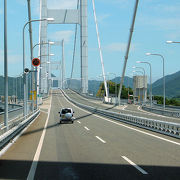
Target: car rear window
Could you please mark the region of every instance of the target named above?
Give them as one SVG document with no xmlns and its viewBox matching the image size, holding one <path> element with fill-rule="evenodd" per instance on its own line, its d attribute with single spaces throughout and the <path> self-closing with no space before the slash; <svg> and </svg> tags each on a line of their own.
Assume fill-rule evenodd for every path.
<svg viewBox="0 0 180 180">
<path fill-rule="evenodd" d="M 71 110 L 69 109 L 62 109 L 62 114 L 71 113 Z"/>
</svg>

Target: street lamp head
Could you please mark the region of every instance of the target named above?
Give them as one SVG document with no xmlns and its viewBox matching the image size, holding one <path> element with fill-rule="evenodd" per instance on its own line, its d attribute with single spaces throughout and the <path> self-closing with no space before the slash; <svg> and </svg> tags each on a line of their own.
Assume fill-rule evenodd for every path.
<svg viewBox="0 0 180 180">
<path fill-rule="evenodd" d="M 151 55 L 151 53 L 146 53 L 147 56 Z"/>
<path fill-rule="evenodd" d="M 55 44 L 55 42 L 51 42 L 50 40 L 49 44 L 51 45 Z"/>
<path fill-rule="evenodd" d="M 136 63 L 141 63 L 141 61 L 136 61 Z"/>
<path fill-rule="evenodd" d="M 46 18 L 47 21 L 54 21 L 54 18 Z"/>
<path fill-rule="evenodd" d="M 54 56 L 54 54 L 49 54 L 49 56 Z"/>
<path fill-rule="evenodd" d="M 166 41 L 166 43 L 173 43 L 173 41 Z"/>
</svg>

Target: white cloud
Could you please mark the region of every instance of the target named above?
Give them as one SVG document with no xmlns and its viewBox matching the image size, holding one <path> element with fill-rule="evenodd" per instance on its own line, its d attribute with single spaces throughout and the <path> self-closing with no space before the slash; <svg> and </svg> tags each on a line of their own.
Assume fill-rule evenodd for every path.
<svg viewBox="0 0 180 180">
<path fill-rule="evenodd" d="M 66 41 L 64 42 L 69 42 L 74 33 L 73 31 L 69 30 L 67 31 L 58 31 L 54 33 L 50 34 L 50 39 L 54 40 L 58 41 L 56 40 L 60 41 L 64 39 Z"/>
<path fill-rule="evenodd" d="M 103 21 L 107 18 L 110 17 L 110 14 L 101 14 L 100 16 L 99 14 L 97 18 L 98 22 L 102 22 Z"/>
<path fill-rule="evenodd" d="M 127 47 L 127 43 L 112 43 L 108 45 L 103 48 L 107 51 L 114 52 L 125 52 Z M 135 49 L 135 47 L 133 43 L 131 46 L 131 51 L 134 51 Z"/>
<path fill-rule="evenodd" d="M 11 54 L 8 53 L 8 63 L 11 64 L 16 64 L 17 62 L 17 66 L 19 62 L 20 63 L 22 64 L 22 55 L 13 54 L 15 55 Z M 2 50 L 0 50 L 0 63 L 4 63 L 4 51 Z"/>
<path fill-rule="evenodd" d="M 16 0 L 17 2 L 18 3 L 24 5 L 28 4 L 27 3 L 27 1 L 21 0 Z"/>
<path fill-rule="evenodd" d="M 38 0 L 33 0 L 35 1 L 31 1 L 31 5 L 32 9 L 31 7 L 32 11 L 31 9 L 33 15 L 41 16 L 40 15 L 40 1 Z"/>
<path fill-rule="evenodd" d="M 147 25 L 148 26 L 160 28 L 164 31 L 165 30 L 180 29 L 180 19 L 178 18 L 159 18 L 155 17 L 157 18 L 153 17 L 141 17 L 138 19 L 143 26 Z"/>
<path fill-rule="evenodd" d="M 172 5 L 168 4 L 170 5 L 164 4 L 155 4 L 157 5 L 152 7 L 152 8 L 159 12 L 162 11 L 166 12 L 167 13 L 172 13 L 179 12 L 180 7 L 180 3 L 177 3 Z"/>
<path fill-rule="evenodd" d="M 103 3 L 113 4 L 117 5 L 117 3 L 119 7 L 122 8 L 126 7 L 131 3 L 133 2 L 126 0 L 109 0 L 111 1 L 107 0 L 98 0 L 101 1 Z"/>
<path fill-rule="evenodd" d="M 166 37 L 168 40 L 172 40 L 177 41 L 177 39 L 180 39 L 180 31 L 178 30 L 176 31 L 174 31 L 166 35 Z"/>
<path fill-rule="evenodd" d="M 48 0 L 48 4 L 47 2 L 48 6 L 48 8 L 53 9 L 76 9 L 77 4 L 77 0 Z"/>
</svg>

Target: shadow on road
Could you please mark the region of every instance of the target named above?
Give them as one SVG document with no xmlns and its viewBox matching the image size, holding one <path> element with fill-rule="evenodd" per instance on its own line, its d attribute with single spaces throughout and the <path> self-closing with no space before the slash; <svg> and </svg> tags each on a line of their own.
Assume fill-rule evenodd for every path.
<svg viewBox="0 0 180 180">
<path fill-rule="evenodd" d="M 68 162 L 52 162 L 40 161 L 38 163 L 34 179 L 53 180 L 57 179 L 64 180 L 142 180 L 140 179 L 147 180 L 179 180 L 180 174 L 180 167 L 156 166 L 146 166 L 142 165 L 141 168 L 148 172 L 148 175 L 144 175 L 132 166 L 123 164 L 110 164 L 90 163 Z M 32 161 L 3 160 L 0 160 L 0 179 L 26 179 L 30 169 Z"/>
</svg>

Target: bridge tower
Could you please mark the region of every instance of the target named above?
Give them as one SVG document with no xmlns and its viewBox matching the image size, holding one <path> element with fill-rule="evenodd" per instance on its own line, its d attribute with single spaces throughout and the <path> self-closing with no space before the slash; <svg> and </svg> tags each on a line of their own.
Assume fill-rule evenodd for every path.
<svg viewBox="0 0 180 180">
<path fill-rule="evenodd" d="M 88 31 L 87 10 L 87 0 L 80 0 L 80 10 L 74 9 L 48 9 L 47 4 L 47 0 L 40 0 L 40 14 L 41 12 L 40 18 L 54 18 L 54 21 L 51 22 L 43 21 L 40 24 L 40 42 L 47 42 L 47 28 L 48 24 L 79 24 L 80 26 L 80 37 L 81 63 L 81 89 L 82 93 L 87 93 L 88 91 Z M 41 45 L 41 68 L 42 66 L 41 73 L 41 77 L 40 75 L 41 80 L 40 82 L 41 92 L 39 93 L 47 93 L 48 83 L 47 78 L 45 78 L 47 75 L 47 56 L 46 58 L 47 53 L 47 49 L 45 45 Z"/>
</svg>

